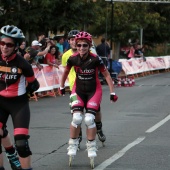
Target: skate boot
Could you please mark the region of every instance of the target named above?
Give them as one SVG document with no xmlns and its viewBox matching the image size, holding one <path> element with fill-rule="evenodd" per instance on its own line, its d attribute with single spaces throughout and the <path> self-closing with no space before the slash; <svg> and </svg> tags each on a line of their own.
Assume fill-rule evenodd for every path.
<svg viewBox="0 0 170 170">
<path fill-rule="evenodd" d="M 94 140 L 92 141 L 87 141 L 86 145 L 87 147 L 88 155 L 89 159 L 91 157 L 96 157 L 97 156 L 96 152 L 97 150 L 96 141 Z"/>
<path fill-rule="evenodd" d="M 20 162 L 16 152 L 13 154 L 6 153 L 7 158 L 11 166 L 12 170 L 22 170 Z"/>
<path fill-rule="evenodd" d="M 74 156 L 76 156 L 76 155 L 78 148 L 79 143 L 79 139 L 78 138 L 76 139 L 69 139 L 69 144 L 68 142 L 69 146 L 67 149 L 68 151 L 67 155 L 69 155 L 69 166 L 71 167 Z"/>
<path fill-rule="evenodd" d="M 103 147 L 104 145 L 104 143 L 106 139 L 105 135 L 103 134 L 102 127 L 102 123 L 100 122 L 98 123 L 97 121 L 96 125 L 98 138 L 102 143 Z"/>
<path fill-rule="evenodd" d="M 90 159 L 90 163 L 91 169 L 94 169 L 94 157 L 98 156 L 97 155 L 96 153 L 97 149 L 96 142 L 95 140 L 91 141 L 87 141 L 86 146 L 87 146 L 88 156 Z"/>
<path fill-rule="evenodd" d="M 78 149 L 80 149 L 80 144 L 82 140 L 82 129 L 80 127 L 80 131 L 78 139 L 79 139 Z"/>
<path fill-rule="evenodd" d="M 102 143 L 104 147 L 104 143 L 106 139 L 105 135 L 103 133 L 102 128 L 101 130 L 97 130 L 98 139 L 102 142 Z"/>
<path fill-rule="evenodd" d="M 68 151 L 67 155 L 71 156 L 75 156 L 77 152 L 78 149 L 79 139 L 69 139 L 69 144 L 68 142 L 69 146 L 67 149 Z"/>
</svg>

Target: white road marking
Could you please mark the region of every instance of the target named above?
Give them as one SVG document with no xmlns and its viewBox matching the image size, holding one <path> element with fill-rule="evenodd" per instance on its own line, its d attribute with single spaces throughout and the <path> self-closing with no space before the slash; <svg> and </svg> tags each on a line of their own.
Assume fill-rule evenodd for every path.
<svg viewBox="0 0 170 170">
<path fill-rule="evenodd" d="M 169 120 L 170 120 L 170 115 L 169 115 L 163 119 L 159 122 L 147 130 L 146 133 L 150 133 L 154 131 L 165 123 Z"/>
<path fill-rule="evenodd" d="M 130 143 L 121 150 L 119 151 L 111 157 L 110 158 L 106 160 L 95 168 L 93 169 L 96 170 L 102 170 L 106 168 L 108 166 L 114 162 L 118 159 L 122 157 L 126 152 L 136 145 L 142 142 L 145 138 L 146 137 L 140 137 L 136 139 L 136 140 L 131 143 Z"/>
<path fill-rule="evenodd" d="M 142 137 L 137 138 L 135 141 L 134 141 L 126 146 L 121 150 L 119 151 L 111 157 L 110 158 L 106 160 L 95 168 L 93 169 L 96 170 L 103 170 L 108 166 L 113 163 L 120 158 L 129 150 L 133 147 L 142 142 L 146 137 L 144 136 Z M 169 119 L 170 121 L 170 115 L 169 115 L 163 119 L 159 122 L 150 128 L 146 131 L 144 132 L 147 133 L 151 133 L 167 122 Z"/>
</svg>

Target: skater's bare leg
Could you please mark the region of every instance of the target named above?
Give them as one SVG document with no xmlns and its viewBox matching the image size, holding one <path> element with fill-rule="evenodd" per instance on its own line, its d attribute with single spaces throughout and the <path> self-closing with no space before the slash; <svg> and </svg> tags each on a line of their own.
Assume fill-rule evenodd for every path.
<svg viewBox="0 0 170 170">
<path fill-rule="evenodd" d="M 97 156 L 96 151 L 97 151 L 95 138 L 96 136 L 96 127 L 95 120 L 94 122 L 95 117 L 94 115 L 90 113 L 86 113 L 85 116 L 85 123 L 87 128 L 86 129 L 87 140 L 86 147 L 87 145 L 88 156 L 89 158 L 93 158 Z"/>
<path fill-rule="evenodd" d="M 74 138 L 72 139 L 78 138 L 80 130 L 80 126 L 79 125 L 76 129 L 74 126 L 70 125 L 70 138 Z"/>
<path fill-rule="evenodd" d="M 82 122 L 82 112 L 74 112 L 73 114 L 72 121 L 70 127 L 70 137 L 68 145 L 69 143 L 69 147 L 66 149 L 68 149 L 68 153 L 67 154 L 71 156 L 75 156 L 78 149 L 79 144 L 79 140 L 78 138 L 80 130 L 80 126 Z"/>
<path fill-rule="evenodd" d="M 96 134 L 96 127 L 89 129 L 87 127 L 86 131 L 87 139 L 91 141 L 94 140 L 95 140 Z"/>
</svg>

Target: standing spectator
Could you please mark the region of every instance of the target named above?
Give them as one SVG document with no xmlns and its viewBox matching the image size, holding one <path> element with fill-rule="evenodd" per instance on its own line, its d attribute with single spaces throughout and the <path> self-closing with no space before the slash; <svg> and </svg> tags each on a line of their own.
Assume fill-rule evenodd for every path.
<svg viewBox="0 0 170 170">
<path fill-rule="evenodd" d="M 41 41 L 43 43 L 42 46 L 40 46 L 40 51 L 43 51 L 48 45 L 55 46 L 55 44 L 54 42 L 53 39 L 50 39 L 50 38 L 44 38 L 44 41 Z M 44 63 L 44 58 L 45 56 L 41 56 L 41 57 L 39 57 L 39 63 L 42 64 Z M 59 51 L 57 50 L 58 51 L 58 54 L 57 55 L 59 55 Z M 57 47 L 57 49 L 59 48 Z M 43 45 L 43 44 L 45 44 Z M 45 42 L 44 42 L 45 41 Z"/>
<path fill-rule="evenodd" d="M 18 49 L 18 54 L 20 54 L 23 58 L 26 53 L 25 48 L 26 50 L 26 41 L 25 41 L 21 42 L 21 43 Z"/>
<path fill-rule="evenodd" d="M 44 33 L 39 33 L 38 36 L 38 41 L 41 45 L 42 43 L 41 50 L 42 51 L 46 48 L 48 43 L 51 43 L 51 45 L 55 45 L 55 43 L 54 43 L 52 38 L 50 38 L 46 37 Z"/>
<path fill-rule="evenodd" d="M 59 68 L 58 65 L 59 63 L 58 58 L 59 52 L 57 47 L 55 46 L 51 46 L 48 53 L 45 55 L 44 64 L 49 64 L 47 65 L 52 66 L 58 68 Z"/>
<path fill-rule="evenodd" d="M 14 136 L 16 148 L 20 159 L 22 169 L 27 170 L 32 170 L 31 161 L 31 157 L 32 153 L 30 149 L 28 140 L 29 138 L 30 111 L 29 104 L 28 95 L 32 96 L 33 92 L 39 89 L 39 84 L 36 78 L 35 78 L 33 70 L 31 66 L 24 58 L 17 54 L 18 45 L 25 37 L 20 29 L 15 26 L 6 25 L 2 27 L 0 31 L 1 35 L 0 48 L 1 53 L 0 56 L 0 67 L 1 65 L 0 73 L 1 77 L 0 86 L 0 136 L 3 137 L 3 132 L 2 127 L 7 123 L 9 115 L 11 116 L 14 129 Z M 0 150 L 0 170 L 4 170 L 2 163 L 2 150 Z M 26 86 L 26 80 L 28 84 L 26 88 Z M 0 140 L 1 143 L 1 137 Z"/>
<path fill-rule="evenodd" d="M 38 62 L 40 61 L 38 61 L 40 57 L 38 56 L 43 56 L 47 54 L 51 45 L 50 42 L 48 45 L 45 50 L 41 51 L 40 52 L 40 47 L 43 45 L 36 40 L 34 40 L 34 42 L 33 40 L 30 48 L 29 46 L 26 50 L 27 53 L 24 55 L 24 58 L 29 61 L 30 64 L 35 64 L 39 69 L 40 70 L 44 67 Z"/>
<path fill-rule="evenodd" d="M 143 61 L 146 62 L 146 57 L 144 55 L 145 51 L 145 47 L 143 46 L 141 49 Z"/>
<path fill-rule="evenodd" d="M 62 56 L 64 51 L 63 46 L 64 41 L 64 37 L 61 35 L 62 36 L 57 36 L 57 41 L 56 45 L 58 48 L 60 53 L 59 58 L 60 60 Z"/>
<path fill-rule="evenodd" d="M 107 38 L 106 43 L 109 47 L 110 50 L 110 44 L 108 39 Z M 109 56 L 108 55 L 108 57 L 109 57 Z"/>
<path fill-rule="evenodd" d="M 45 55 L 44 62 L 44 64 L 48 64 L 49 66 L 54 67 L 59 69 L 58 64 L 59 64 L 58 59 L 59 52 L 58 50 L 58 46 L 57 48 L 54 44 L 53 46 L 50 46 L 49 52 Z M 49 90 L 51 91 L 47 91 L 40 93 L 42 92 L 38 93 L 38 97 L 41 97 L 49 95 L 51 96 L 55 96 L 55 94 L 54 90 Z"/>
<path fill-rule="evenodd" d="M 126 51 L 127 55 L 127 59 L 129 59 L 134 58 L 135 54 L 135 49 L 133 44 L 130 44 L 128 50 Z"/>
<path fill-rule="evenodd" d="M 143 56 L 142 50 L 140 44 L 135 44 L 135 49 L 134 56 L 135 58 L 139 58 Z"/>
<path fill-rule="evenodd" d="M 38 41 L 41 45 L 42 43 L 41 49 L 44 50 L 46 46 L 46 42 L 45 35 L 43 32 L 38 33 L 38 37 L 37 35 L 38 39 Z"/>
<path fill-rule="evenodd" d="M 110 54 L 110 48 L 107 43 L 105 39 L 106 38 L 102 38 L 101 40 L 101 44 L 100 44 L 96 47 L 96 51 L 97 53 L 102 59 L 105 65 L 108 66 L 108 58 Z"/>
<path fill-rule="evenodd" d="M 136 44 L 135 49 L 135 58 L 142 58 L 144 62 L 145 60 L 146 62 L 146 59 L 144 55 L 144 49 L 143 47 L 142 49 L 140 44 Z"/>
<path fill-rule="evenodd" d="M 100 44 L 96 47 L 96 51 L 97 53 L 102 59 L 106 67 L 108 67 L 108 59 L 110 52 L 110 48 L 106 42 L 105 38 L 102 38 L 101 40 L 101 44 Z M 104 77 L 101 72 L 99 72 L 99 76 L 100 78 L 101 84 L 103 84 L 105 80 L 104 81 Z"/>
<path fill-rule="evenodd" d="M 39 32 L 41 33 L 38 33 L 37 37 L 38 35 L 38 41 L 41 42 L 43 42 L 41 41 L 45 39 L 45 34 L 43 32 Z"/>
<path fill-rule="evenodd" d="M 68 35 L 66 33 L 64 36 L 63 49 L 63 53 L 64 53 L 71 48 L 70 47 L 68 40 Z"/>
</svg>

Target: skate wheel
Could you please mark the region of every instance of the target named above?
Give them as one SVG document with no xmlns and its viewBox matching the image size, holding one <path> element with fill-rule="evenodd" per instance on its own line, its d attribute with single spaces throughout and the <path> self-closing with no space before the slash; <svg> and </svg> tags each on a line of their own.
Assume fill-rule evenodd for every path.
<svg viewBox="0 0 170 170">
<path fill-rule="evenodd" d="M 71 167 L 72 166 L 73 156 L 69 156 L 69 167 Z"/>
<path fill-rule="evenodd" d="M 94 169 L 94 158 L 92 158 L 94 157 L 90 158 L 90 163 L 91 169 Z"/>
</svg>

